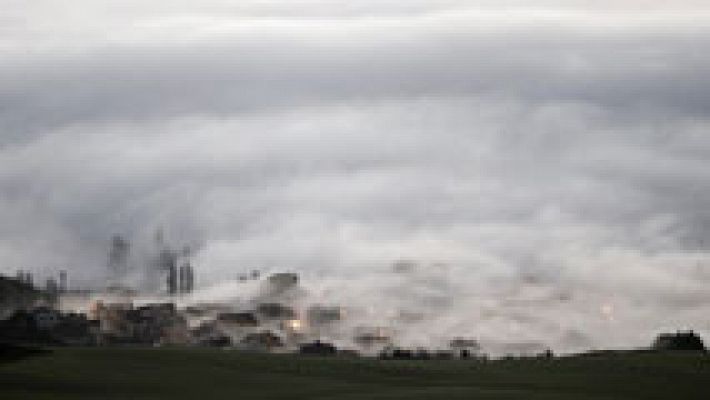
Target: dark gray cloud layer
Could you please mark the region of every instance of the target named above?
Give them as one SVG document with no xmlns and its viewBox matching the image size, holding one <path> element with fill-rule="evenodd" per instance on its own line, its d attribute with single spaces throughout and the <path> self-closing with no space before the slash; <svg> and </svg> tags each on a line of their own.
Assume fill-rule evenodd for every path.
<svg viewBox="0 0 710 400">
<path fill-rule="evenodd" d="M 287 268 L 328 276 L 332 296 L 347 281 L 353 296 L 397 302 L 401 297 L 451 296 L 445 324 L 493 338 L 500 329 L 531 340 L 554 336 L 565 348 L 644 343 L 656 330 L 687 327 L 708 331 L 709 274 L 707 253 L 710 139 L 708 135 L 710 14 L 700 1 L 661 7 L 645 1 L 589 2 L 457 2 L 451 1 L 369 2 L 313 1 L 295 5 L 276 2 L 215 2 L 202 6 L 135 3 L 116 8 L 94 1 L 68 7 L 55 2 L 4 2 L 0 31 L 0 272 L 28 267 L 42 274 L 61 265 L 88 283 L 102 279 L 107 239 L 116 231 L 141 242 L 161 225 L 173 240 L 202 243 L 198 257 L 204 285 L 250 267 Z M 414 285 L 413 293 L 402 295 L 400 283 L 378 275 L 392 261 L 400 257 L 452 264 L 445 286 Z M 474 322 L 461 318 L 474 309 Z M 609 338 L 609 323 L 618 334 Z"/>
</svg>

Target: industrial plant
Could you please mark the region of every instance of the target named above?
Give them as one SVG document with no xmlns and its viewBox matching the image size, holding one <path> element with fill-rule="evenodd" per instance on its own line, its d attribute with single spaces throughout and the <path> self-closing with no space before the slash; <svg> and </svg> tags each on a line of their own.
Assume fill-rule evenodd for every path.
<svg viewBox="0 0 710 400">
<path fill-rule="evenodd" d="M 152 346 L 169 345 L 226 347 L 238 350 L 273 352 L 294 352 L 325 355 L 334 354 L 379 356 L 385 358 L 401 358 L 408 354 L 421 358 L 475 357 L 481 354 L 478 342 L 471 338 L 452 337 L 446 348 L 420 349 L 408 353 L 397 346 L 394 327 L 375 323 L 367 324 L 350 316 L 358 313 L 350 307 L 313 301 L 301 284 L 299 274 L 292 272 L 273 272 L 266 274 L 254 269 L 240 274 L 234 279 L 236 292 L 249 293 L 240 301 L 207 302 L 194 295 L 199 269 L 194 266 L 190 247 L 169 245 L 159 230 L 154 239 L 153 252 L 141 263 L 136 262 L 131 242 L 118 234 L 109 240 L 105 287 L 97 289 L 72 287 L 67 271 L 58 271 L 57 276 L 48 278 L 43 287 L 36 285 L 30 272 L 20 270 L 15 278 L 2 277 L 2 289 L 0 324 L 0 340 L 15 342 L 36 342 L 63 345 L 109 346 L 114 345 Z"/>
<path fill-rule="evenodd" d="M 15 277 L 0 277 L 0 342 L 92 346 L 212 346 L 245 351 L 378 357 L 382 359 L 486 359 L 492 351 L 464 332 L 445 332 L 446 337 L 413 344 L 404 340 L 436 319 L 439 311 L 408 306 L 369 311 L 352 304 L 339 304 L 310 292 L 297 273 L 273 271 L 266 273 L 254 269 L 238 274 L 226 286 L 229 293 L 219 298 L 208 298 L 202 293 L 210 291 L 209 285 L 196 291 L 200 268 L 194 264 L 191 247 L 169 245 L 160 231 L 155 236 L 151 253 L 144 258 L 133 257 L 131 241 L 116 235 L 110 240 L 106 268 L 106 287 L 90 289 L 72 286 L 68 272 L 61 269 L 45 280 L 43 286 L 36 284 L 33 274 L 24 270 L 18 271 Z M 550 358 L 554 353 L 544 344 L 512 343 L 507 355 Z M 408 261 L 398 261 L 390 268 L 394 276 L 410 275 L 417 265 Z M 658 338 L 655 348 L 673 347 L 675 335 Z M 684 333 L 685 342 L 696 338 L 695 333 Z"/>
</svg>

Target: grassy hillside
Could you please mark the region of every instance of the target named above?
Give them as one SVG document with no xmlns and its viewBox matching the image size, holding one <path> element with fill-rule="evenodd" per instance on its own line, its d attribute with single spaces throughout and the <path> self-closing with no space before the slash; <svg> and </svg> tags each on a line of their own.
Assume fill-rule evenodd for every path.
<svg viewBox="0 0 710 400">
<path fill-rule="evenodd" d="M 642 354 L 608 355 L 547 360 L 516 360 L 481 363 L 469 361 L 387 361 L 356 359 L 330 359 L 284 355 L 247 354 L 224 350 L 164 348 L 149 349 L 111 348 L 57 348 L 51 352 L 0 363 L 0 399 L 328 399 L 672 399 L 710 399 L 710 357 L 690 354 Z"/>
</svg>

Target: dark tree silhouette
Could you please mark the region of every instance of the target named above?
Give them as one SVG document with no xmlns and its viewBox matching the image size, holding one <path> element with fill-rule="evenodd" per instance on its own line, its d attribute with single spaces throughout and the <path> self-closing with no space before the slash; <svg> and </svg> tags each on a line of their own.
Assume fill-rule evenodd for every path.
<svg viewBox="0 0 710 400">
<path fill-rule="evenodd" d="M 689 350 L 704 351 L 705 347 L 703 342 L 699 335 L 692 331 L 681 331 L 674 333 L 668 333 L 660 334 L 653 343 L 652 348 L 656 350 Z"/>
</svg>

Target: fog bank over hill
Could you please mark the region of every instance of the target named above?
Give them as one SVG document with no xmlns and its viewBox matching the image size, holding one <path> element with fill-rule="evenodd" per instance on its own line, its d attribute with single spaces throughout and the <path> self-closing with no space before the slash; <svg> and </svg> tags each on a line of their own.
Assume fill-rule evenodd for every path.
<svg viewBox="0 0 710 400">
<path fill-rule="evenodd" d="M 370 318 L 390 319 L 389 310 L 404 309 L 429 314 L 437 323 L 412 324 L 407 341 L 433 340 L 454 329 L 483 338 L 528 342 L 552 340 L 562 348 L 646 345 L 657 332 L 687 328 L 710 334 L 710 253 L 708 248 L 710 183 L 709 84 L 710 7 L 697 0 L 661 5 L 654 1 L 342 1 L 210 1 L 192 5 L 161 1 L 116 4 L 100 1 L 57 2 L 0 0 L 0 98 L 0 274 L 29 269 L 40 279 L 60 269 L 68 269 L 73 286 L 101 286 L 106 279 L 107 249 L 114 233 L 126 237 L 134 246 L 136 264 L 148 259 L 155 229 L 162 227 L 169 243 L 192 245 L 199 292 L 230 299 L 232 283 L 224 281 L 250 270 L 298 272 L 308 292 L 328 302 L 383 310 Z M 405 258 L 418 264 L 412 271 L 393 273 L 392 263 Z"/>
</svg>

